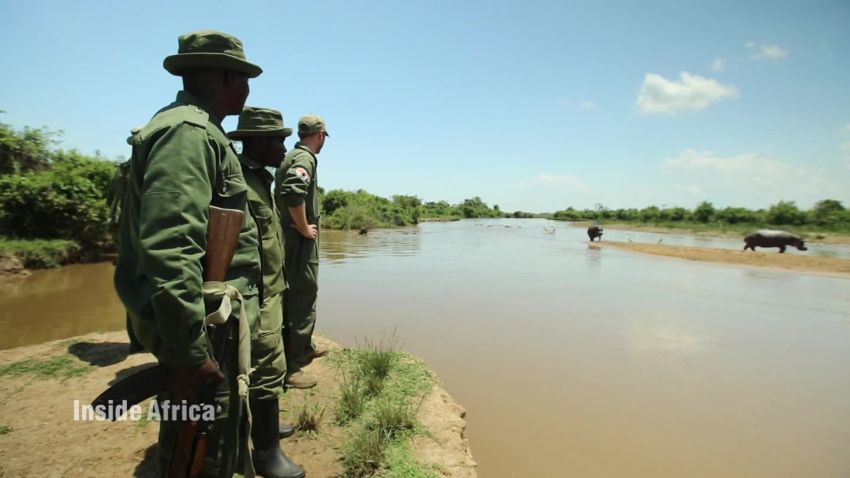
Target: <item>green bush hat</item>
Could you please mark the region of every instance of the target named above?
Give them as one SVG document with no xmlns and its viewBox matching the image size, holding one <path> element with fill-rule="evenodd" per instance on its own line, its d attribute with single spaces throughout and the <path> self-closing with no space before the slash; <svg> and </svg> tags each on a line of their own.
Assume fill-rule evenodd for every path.
<svg viewBox="0 0 850 478">
<path fill-rule="evenodd" d="M 284 123 L 282 115 L 280 111 L 268 108 L 249 107 L 245 107 L 239 117 L 237 129 L 226 134 L 232 139 L 237 139 L 247 137 L 289 137 L 292 133 L 292 129 L 284 127 Z"/>
<path fill-rule="evenodd" d="M 325 131 L 328 137 L 327 130 L 325 121 L 318 115 L 309 114 L 302 117 L 298 123 L 298 132 L 302 135 L 308 135 Z"/>
<path fill-rule="evenodd" d="M 194 67 L 201 67 L 220 68 L 242 73 L 252 79 L 263 73 L 260 67 L 245 60 L 242 42 L 235 37 L 225 33 L 216 31 L 198 31 L 178 36 L 178 53 L 165 58 L 163 65 L 165 69 L 173 75 L 180 76 L 184 69 Z"/>
</svg>

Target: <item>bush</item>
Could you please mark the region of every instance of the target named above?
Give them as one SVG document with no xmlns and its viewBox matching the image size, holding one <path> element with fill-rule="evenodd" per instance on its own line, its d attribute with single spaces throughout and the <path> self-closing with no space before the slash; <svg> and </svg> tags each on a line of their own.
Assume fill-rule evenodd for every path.
<svg viewBox="0 0 850 478">
<path fill-rule="evenodd" d="M 766 214 L 766 219 L 768 223 L 776 225 L 802 225 L 806 223 L 806 214 L 798 209 L 795 203 L 791 201 L 780 201 L 780 202 L 770 207 Z"/>
<path fill-rule="evenodd" d="M 49 170 L 0 177 L 0 233 L 15 238 L 61 238 L 75 241 L 85 248 L 94 247 L 107 241 L 107 230 L 108 208 L 106 202 L 106 193 L 109 182 L 117 166 L 114 162 L 83 156 L 75 152 L 60 154 Z"/>
<path fill-rule="evenodd" d="M 73 241 L 60 239 L 12 240 L 0 238 L 0 253 L 10 253 L 19 258 L 25 268 L 34 269 L 52 268 L 65 264 L 75 262 L 82 258 L 80 245 Z"/>
<path fill-rule="evenodd" d="M 91 157 L 75 151 L 51 150 L 58 133 L 43 129 L 25 129 L 17 131 L 0 122 L 0 234 L 16 239 L 63 239 L 75 242 L 84 250 L 98 249 L 109 242 L 107 236 L 108 209 L 106 203 L 106 195 L 117 164 L 99 156 Z M 44 262 L 54 262 L 58 259 L 47 257 Z"/>
</svg>

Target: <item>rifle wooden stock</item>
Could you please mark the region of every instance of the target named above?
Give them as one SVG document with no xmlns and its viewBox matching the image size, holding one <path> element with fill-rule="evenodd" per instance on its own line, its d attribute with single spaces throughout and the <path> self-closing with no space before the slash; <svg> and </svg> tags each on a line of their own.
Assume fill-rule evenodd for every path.
<svg viewBox="0 0 850 478">
<path fill-rule="evenodd" d="M 224 281 L 239 241 L 239 237 L 244 219 L 244 211 L 220 208 L 210 205 L 206 255 L 204 259 L 204 271 L 203 275 L 205 281 Z"/>
</svg>

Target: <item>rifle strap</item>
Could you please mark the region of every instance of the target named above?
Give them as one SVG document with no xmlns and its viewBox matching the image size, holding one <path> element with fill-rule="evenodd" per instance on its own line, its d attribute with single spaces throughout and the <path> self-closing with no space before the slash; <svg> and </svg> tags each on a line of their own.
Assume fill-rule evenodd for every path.
<svg viewBox="0 0 850 478">
<path fill-rule="evenodd" d="M 252 459 L 253 444 L 251 442 L 251 428 L 252 418 L 248 400 L 251 356 L 251 348 L 250 329 L 245 311 L 243 298 L 237 289 L 223 282 L 209 281 L 203 283 L 202 289 L 205 302 L 210 303 L 220 302 L 219 308 L 206 316 L 205 325 L 224 325 L 233 314 L 233 302 L 238 303 L 238 360 L 237 383 L 239 399 L 246 418 L 245 435 L 241 441 L 243 446 L 243 457 L 249 457 L 243 460 L 245 468 L 243 474 L 245 478 L 255 478 L 255 472 L 253 468 Z M 212 350 L 211 344 L 208 337 L 208 347 Z"/>
</svg>

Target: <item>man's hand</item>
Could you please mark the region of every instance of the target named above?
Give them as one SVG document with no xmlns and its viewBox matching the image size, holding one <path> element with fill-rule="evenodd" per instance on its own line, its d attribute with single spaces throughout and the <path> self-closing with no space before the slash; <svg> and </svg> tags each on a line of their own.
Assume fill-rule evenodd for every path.
<svg viewBox="0 0 850 478">
<path fill-rule="evenodd" d="M 306 239 L 316 240 L 318 233 L 318 227 L 314 224 L 308 224 L 306 230 L 298 230 Z"/>
<path fill-rule="evenodd" d="M 185 399 L 189 401 L 197 401 L 201 386 L 206 383 L 213 382 L 220 384 L 224 381 L 224 376 L 216 364 L 208 357 L 205 362 L 197 366 L 187 367 L 179 367 L 171 368 L 166 385 L 167 389 L 172 395 L 172 400 L 177 401 Z"/>
</svg>

